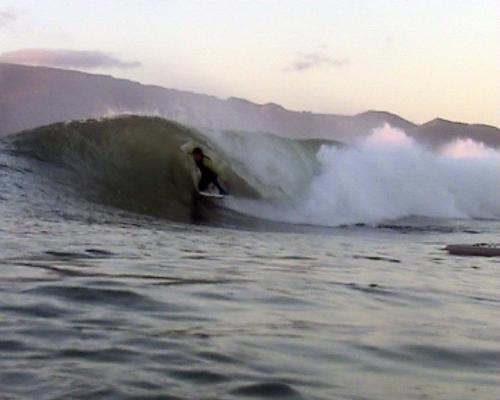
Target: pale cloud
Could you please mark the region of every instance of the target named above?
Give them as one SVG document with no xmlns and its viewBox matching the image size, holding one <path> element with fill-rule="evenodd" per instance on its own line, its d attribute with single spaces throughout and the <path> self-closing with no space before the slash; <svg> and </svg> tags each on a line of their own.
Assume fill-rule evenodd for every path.
<svg viewBox="0 0 500 400">
<path fill-rule="evenodd" d="M 142 63 L 135 61 L 123 61 L 109 53 L 98 51 L 84 51 L 60 49 L 21 49 L 19 50 L 5 52 L 0 54 L 0 61 L 5 62 L 33 65 L 38 65 L 69 68 L 93 69 L 98 68 L 119 68 L 124 69 L 140 67 Z"/>
<path fill-rule="evenodd" d="M 314 68 L 322 66 L 337 67 L 341 67 L 346 65 L 351 61 L 346 58 L 337 58 L 329 56 L 321 52 L 313 52 L 311 53 L 297 53 L 296 57 L 292 62 L 285 70 L 290 71 L 302 72 Z"/>
<path fill-rule="evenodd" d="M 0 29 L 2 29 L 14 21 L 18 18 L 18 16 L 15 12 L 8 10 L 0 10 Z"/>
</svg>

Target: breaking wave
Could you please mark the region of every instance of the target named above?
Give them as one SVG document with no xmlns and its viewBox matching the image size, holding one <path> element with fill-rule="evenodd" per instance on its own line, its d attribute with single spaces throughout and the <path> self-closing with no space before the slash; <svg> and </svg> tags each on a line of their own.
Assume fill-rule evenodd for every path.
<svg viewBox="0 0 500 400">
<path fill-rule="evenodd" d="M 288 223 L 333 226 L 358 223 L 371 224 L 413 216 L 440 218 L 498 218 L 500 214 L 500 152 L 468 139 L 451 142 L 439 152 L 433 152 L 421 146 L 403 132 L 387 125 L 378 129 L 354 147 L 323 140 L 293 140 L 267 134 L 226 131 L 201 131 L 159 117 L 123 116 L 122 117 L 55 124 L 16 134 L 9 139 L 16 151 L 71 169 L 79 179 L 74 182 L 83 196 L 118 207 L 179 220 L 190 218 L 195 211 L 214 219 L 234 218 L 238 215 Z M 215 203 L 200 199 L 195 195 L 196 171 L 188 151 L 195 146 L 202 146 L 213 160 L 222 180 L 233 195 Z"/>
</svg>

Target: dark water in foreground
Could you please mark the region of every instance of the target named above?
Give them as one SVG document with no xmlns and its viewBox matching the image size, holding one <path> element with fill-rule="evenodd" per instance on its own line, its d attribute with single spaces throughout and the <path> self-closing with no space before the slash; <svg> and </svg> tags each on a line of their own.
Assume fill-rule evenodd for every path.
<svg viewBox="0 0 500 400">
<path fill-rule="evenodd" d="M 31 162 L 12 164 L 5 156 L 0 167 L 1 198 L 0 206 L 0 398 L 11 399 L 347 399 L 500 399 L 500 259 L 451 257 L 441 250 L 446 243 L 497 241 L 498 221 L 440 221 L 431 226 L 420 221 L 394 223 L 384 228 L 347 228 L 293 233 L 254 231 L 175 223 L 164 219 L 145 217 L 82 200 L 60 179 L 54 184 L 49 167 L 37 176 L 38 164 Z"/>
<path fill-rule="evenodd" d="M 93 224 L 30 220 L 18 225 L 15 232 L 2 232 L 0 328 L 0 390 L 3 398 L 140 398 L 229 399 L 233 398 L 386 399 L 498 399 L 500 364 L 500 304 L 497 260 L 451 257 L 439 250 L 445 242 L 465 239 L 463 234 L 409 234 L 348 230 L 325 235 L 249 232 L 163 223 L 151 226 Z"/>
</svg>

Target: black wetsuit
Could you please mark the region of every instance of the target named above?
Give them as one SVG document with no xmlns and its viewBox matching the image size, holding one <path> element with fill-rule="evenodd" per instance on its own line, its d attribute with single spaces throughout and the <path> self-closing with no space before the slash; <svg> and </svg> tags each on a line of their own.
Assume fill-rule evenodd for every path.
<svg viewBox="0 0 500 400">
<path fill-rule="evenodd" d="M 209 167 L 204 164 L 204 160 L 206 159 L 210 160 L 210 158 L 206 156 L 203 156 L 202 160 L 196 161 L 196 164 L 201 173 L 201 178 L 198 185 L 199 192 L 206 191 L 211 183 L 215 185 L 221 194 L 228 194 L 221 186 L 218 181 L 218 177 L 216 173 Z"/>
</svg>

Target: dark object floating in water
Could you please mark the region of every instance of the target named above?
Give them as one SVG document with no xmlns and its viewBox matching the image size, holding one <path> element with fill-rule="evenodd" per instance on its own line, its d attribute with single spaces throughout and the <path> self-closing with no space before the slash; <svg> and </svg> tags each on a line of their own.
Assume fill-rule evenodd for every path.
<svg viewBox="0 0 500 400">
<path fill-rule="evenodd" d="M 293 399 L 302 399 L 302 396 L 294 389 L 290 386 L 286 384 L 277 382 L 264 382 L 241 387 L 234 390 L 231 393 L 236 395 L 240 397 L 269 398 L 284 398 L 292 400 Z"/>
<path fill-rule="evenodd" d="M 491 257 L 500 256 L 500 243 L 477 243 L 475 244 L 455 244 L 447 245 L 445 249 L 451 254 L 455 255 L 472 256 L 478 256 Z"/>
</svg>

